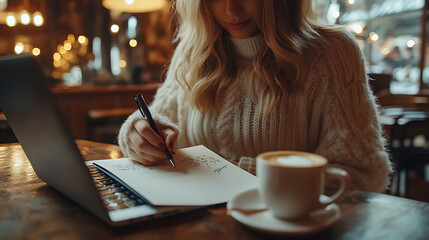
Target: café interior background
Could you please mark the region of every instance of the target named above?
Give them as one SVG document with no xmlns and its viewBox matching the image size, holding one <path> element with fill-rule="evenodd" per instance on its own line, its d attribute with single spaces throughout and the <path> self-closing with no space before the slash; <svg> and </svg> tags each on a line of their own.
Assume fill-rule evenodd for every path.
<svg viewBox="0 0 429 240">
<path fill-rule="evenodd" d="M 144 81 L 159 81 L 171 54 L 173 49 L 171 42 L 174 28 L 170 23 L 169 0 L 151 0 L 155 2 L 165 2 L 159 10 L 129 13 L 105 8 L 101 0 L 0 0 L 0 55 L 20 54 L 25 53 L 33 54 L 42 64 L 45 74 L 49 77 L 51 86 L 107 85 L 123 85 L 140 83 Z M 393 93 L 415 94 L 419 91 L 420 68 L 419 64 L 422 43 L 421 24 L 424 0 L 313 0 L 320 20 L 328 23 L 344 25 L 354 33 L 368 61 L 368 73 L 388 73 L 394 75 L 389 89 Z M 423 89 L 429 85 L 429 65 L 427 60 L 423 73 Z M 129 3 L 135 0 L 122 0 Z M 429 47 L 425 49 L 427 56 Z"/>
</svg>

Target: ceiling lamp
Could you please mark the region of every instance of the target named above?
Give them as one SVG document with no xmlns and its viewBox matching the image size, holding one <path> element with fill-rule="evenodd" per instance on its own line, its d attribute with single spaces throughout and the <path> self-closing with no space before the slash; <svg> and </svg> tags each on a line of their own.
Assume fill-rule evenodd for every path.
<svg viewBox="0 0 429 240">
<path fill-rule="evenodd" d="M 106 8 L 110 10 L 117 11 L 133 13 L 139 13 L 150 12 L 160 10 L 166 6 L 168 1 L 164 0 L 103 0 L 102 4 Z"/>
<path fill-rule="evenodd" d="M 6 9 L 7 7 L 7 0 L 0 0 L 0 11 L 2 11 Z"/>
</svg>

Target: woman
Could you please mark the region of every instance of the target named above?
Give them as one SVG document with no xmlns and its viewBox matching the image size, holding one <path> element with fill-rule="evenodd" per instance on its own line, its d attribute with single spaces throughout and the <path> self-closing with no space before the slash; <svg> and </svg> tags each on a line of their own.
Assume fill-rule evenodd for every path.
<svg viewBox="0 0 429 240">
<path fill-rule="evenodd" d="M 229 160 L 237 161 L 239 166 L 251 172 L 255 173 L 255 158 L 258 153 L 274 150 L 297 150 L 317 153 L 328 158 L 330 165 L 343 168 L 351 175 L 351 189 L 370 191 L 382 191 L 388 186 L 388 175 L 392 170 L 384 145 L 373 96 L 368 86 L 362 55 L 354 37 L 337 29 L 320 26 L 311 20 L 311 0 L 175 0 L 172 5 L 179 26 L 176 38 L 178 44 L 170 64 L 164 84 L 159 89 L 151 106 L 151 110 L 164 138 L 160 137 L 153 132 L 147 121 L 136 112 L 129 117 L 121 128 L 118 139 L 122 150 L 125 154 L 146 165 L 154 165 L 166 159 L 163 150 L 202 144 Z"/>
</svg>

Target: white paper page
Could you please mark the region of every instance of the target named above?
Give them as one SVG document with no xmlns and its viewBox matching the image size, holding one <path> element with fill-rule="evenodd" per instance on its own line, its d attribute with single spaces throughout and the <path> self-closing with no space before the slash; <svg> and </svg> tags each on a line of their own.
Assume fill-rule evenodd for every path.
<svg viewBox="0 0 429 240">
<path fill-rule="evenodd" d="M 243 191 L 258 187 L 256 177 L 231 163 L 202 145 L 192 147 L 180 149 L 175 151 L 174 159 L 176 164 L 176 168 L 172 166 L 169 161 L 165 161 L 161 164 L 156 166 L 146 167 L 128 158 L 92 161 L 107 169 L 121 179 L 148 200 L 154 205 L 183 206 L 193 206 L 217 204 L 227 202 L 235 195 Z"/>
</svg>

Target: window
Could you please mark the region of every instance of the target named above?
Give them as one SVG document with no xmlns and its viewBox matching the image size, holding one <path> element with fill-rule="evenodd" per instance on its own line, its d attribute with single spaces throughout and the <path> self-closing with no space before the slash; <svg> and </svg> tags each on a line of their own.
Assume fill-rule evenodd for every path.
<svg viewBox="0 0 429 240">
<path fill-rule="evenodd" d="M 421 38 L 422 26 L 421 21 L 425 0 L 317 0 L 318 4 L 324 7 L 318 9 L 324 9 L 319 13 L 326 22 L 344 25 L 354 33 L 361 47 L 369 65 L 368 71 L 372 73 L 382 73 L 391 74 L 393 77 L 390 87 L 391 93 L 416 94 L 420 89 L 420 77 L 421 71 L 419 65 L 422 40 Z M 429 64 L 425 64 L 428 70 L 424 71 L 422 89 L 429 85 Z"/>
</svg>

